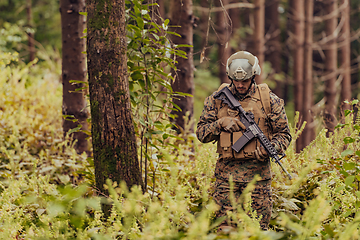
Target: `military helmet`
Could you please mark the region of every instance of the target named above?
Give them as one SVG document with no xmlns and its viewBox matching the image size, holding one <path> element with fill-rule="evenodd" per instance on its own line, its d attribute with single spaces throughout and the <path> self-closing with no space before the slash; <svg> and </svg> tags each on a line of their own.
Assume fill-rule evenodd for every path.
<svg viewBox="0 0 360 240">
<path fill-rule="evenodd" d="M 243 81 L 250 78 L 254 75 L 260 75 L 261 71 L 259 64 L 258 58 L 250 53 L 246 51 L 240 51 L 233 54 L 228 58 L 226 66 L 226 70 L 227 74 L 230 78 L 231 79 L 237 81 Z"/>
</svg>

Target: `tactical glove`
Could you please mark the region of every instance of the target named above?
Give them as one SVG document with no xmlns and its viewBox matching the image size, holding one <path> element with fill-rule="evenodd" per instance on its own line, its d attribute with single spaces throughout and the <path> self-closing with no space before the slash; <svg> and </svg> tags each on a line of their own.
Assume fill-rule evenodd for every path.
<svg viewBox="0 0 360 240">
<path fill-rule="evenodd" d="M 220 127 L 224 130 L 231 133 L 240 131 L 240 129 L 246 129 L 246 128 L 242 122 L 238 119 L 233 117 L 223 117 L 218 120 L 219 122 Z"/>
<path fill-rule="evenodd" d="M 262 146 L 258 146 L 255 151 L 255 153 L 254 151 L 257 160 L 262 161 L 263 161 L 268 158 L 268 155 L 266 151 Z"/>
</svg>

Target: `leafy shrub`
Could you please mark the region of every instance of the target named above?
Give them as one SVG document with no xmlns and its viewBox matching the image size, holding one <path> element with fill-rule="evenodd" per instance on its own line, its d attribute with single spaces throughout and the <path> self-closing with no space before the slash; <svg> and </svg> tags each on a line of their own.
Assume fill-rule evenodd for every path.
<svg viewBox="0 0 360 240">
<path fill-rule="evenodd" d="M 47 63 L 43 63 L 35 64 L 31 63 L 27 65 L 20 61 L 17 54 L 7 54 L 0 52 L 0 82 L 1 86 L 0 93 L 0 157 L 1 161 L 0 174 L 0 178 L 4 180 L 24 174 L 46 175 L 50 176 L 52 181 L 66 183 L 70 181 L 76 181 L 76 172 L 85 168 L 86 162 L 86 156 L 82 155 L 78 156 L 70 144 L 70 138 L 63 140 L 61 116 L 62 96 L 61 84 L 59 81 L 59 75 L 52 73 L 49 69 Z"/>
</svg>

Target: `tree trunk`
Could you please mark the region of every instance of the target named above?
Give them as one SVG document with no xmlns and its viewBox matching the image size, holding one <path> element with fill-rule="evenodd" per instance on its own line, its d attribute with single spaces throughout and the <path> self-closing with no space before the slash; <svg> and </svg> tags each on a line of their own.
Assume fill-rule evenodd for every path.
<svg viewBox="0 0 360 240">
<path fill-rule="evenodd" d="M 85 17 L 78 12 L 85 12 L 85 0 L 79 0 L 75 1 L 67 0 L 61 0 L 60 5 L 62 33 L 62 71 L 63 93 L 63 115 L 68 116 L 63 122 L 63 127 L 64 137 L 68 132 L 70 130 L 76 128 L 80 124 L 82 125 L 81 130 L 88 130 L 87 119 L 89 115 L 86 109 L 87 104 L 85 94 L 82 90 L 76 92 L 76 89 L 82 88 L 86 85 L 82 82 L 86 82 L 86 55 L 84 54 L 86 41 L 83 37 L 83 32 L 86 26 Z M 87 134 L 81 131 L 78 131 L 71 134 L 74 140 L 77 140 L 75 148 L 78 153 L 81 153 L 88 150 Z M 69 82 L 72 80 L 81 81 L 75 84 Z"/>
<path fill-rule="evenodd" d="M 315 135 L 315 131 L 313 119 L 313 115 L 311 109 L 314 104 L 313 93 L 314 95 L 313 84 L 313 59 L 312 61 L 313 54 L 313 50 L 312 46 L 313 42 L 313 24 L 314 4 L 313 0 L 305 0 L 305 37 L 304 60 L 304 83 L 303 106 L 303 110 L 304 120 L 307 124 L 302 134 L 302 144 L 301 149 L 307 146 L 313 140 Z"/>
<path fill-rule="evenodd" d="M 301 120 L 303 117 L 303 93 L 304 63 L 304 0 L 291 0 L 290 5 L 290 13 L 292 33 L 292 41 L 293 63 L 294 61 L 293 70 L 294 87 L 295 105 L 295 111 L 299 111 Z M 296 147 L 297 153 L 301 150 L 303 145 L 302 142 L 302 136 L 297 140 Z M 302 122 L 300 120 L 299 125 L 301 126 Z"/>
<path fill-rule="evenodd" d="M 265 0 L 254 0 L 254 31 L 253 38 L 254 46 L 254 50 L 253 54 L 259 59 L 259 63 L 262 70 L 264 70 L 263 67 L 265 56 L 264 58 L 265 41 L 265 37 L 264 39 L 265 33 Z M 256 78 L 256 82 L 259 84 L 263 82 L 263 71 L 262 71 L 260 76 Z"/>
<path fill-rule="evenodd" d="M 171 29 L 171 31 L 178 33 L 181 37 L 173 35 L 171 37 L 172 42 L 177 45 L 182 44 L 193 45 L 193 32 L 194 16 L 192 10 L 192 0 L 184 0 L 180 1 L 172 1 L 171 20 L 171 26 L 178 26 Z M 194 69 L 193 58 L 193 47 L 181 47 L 180 49 L 186 53 L 187 59 L 179 57 L 176 58 L 176 72 L 172 72 L 174 79 L 172 86 L 174 92 L 181 92 L 194 95 L 194 86 L 193 73 Z M 173 99 L 173 102 L 180 107 L 181 111 L 171 111 L 175 116 L 175 122 L 180 132 L 185 131 L 185 117 L 187 113 L 190 120 L 193 116 L 193 108 L 194 102 L 193 97 L 185 96 L 180 96 Z M 191 123 L 188 130 L 192 133 L 194 128 L 193 123 Z"/>
<path fill-rule="evenodd" d="M 267 40 L 265 44 L 266 48 L 265 56 L 265 60 L 270 62 L 272 67 L 273 73 L 281 73 L 281 49 L 280 34 L 281 34 L 279 18 L 279 14 L 278 10 L 279 6 L 279 0 L 267 0 L 265 10 L 265 28 L 266 34 L 270 36 L 268 40 Z M 279 97 L 283 98 L 283 83 L 276 79 L 272 79 L 276 82 L 276 87 L 271 90 Z"/>
<path fill-rule="evenodd" d="M 127 49 L 126 32 L 125 7 L 125 0 L 107 0 L 103 1 L 87 0 L 87 10 L 88 14 L 87 29 L 87 34 L 88 72 L 89 80 L 90 100 L 92 123 L 92 136 L 94 159 L 96 186 L 102 193 L 107 194 L 104 185 L 108 179 L 118 183 L 124 181 L 130 189 L 134 185 L 139 185 L 143 186 L 143 182 L 140 173 L 139 163 L 137 153 L 137 147 L 130 101 L 129 85 L 127 77 L 127 60 L 126 53 Z M 106 215 L 109 209 L 105 208 Z"/>
<path fill-rule="evenodd" d="M 229 13 L 231 20 L 231 25 L 232 29 L 231 34 L 231 41 L 235 41 L 236 45 L 235 44 L 233 45 L 229 44 L 230 49 L 231 47 L 230 54 L 236 52 L 242 49 L 241 47 L 242 41 L 243 40 L 240 35 L 239 28 L 240 30 L 242 25 L 241 16 L 241 12 L 248 11 L 248 9 L 244 10 L 240 10 L 240 8 L 231 8 L 230 10 L 229 8 Z M 229 2 L 232 3 L 236 3 L 239 1 L 235 0 L 233 0 Z"/>
<path fill-rule="evenodd" d="M 225 8 L 223 11 L 220 11 L 216 13 L 216 17 L 217 27 L 216 32 L 217 30 L 217 38 L 218 54 L 219 78 L 221 83 L 230 83 L 230 81 L 226 73 L 226 63 L 231 54 L 231 49 L 229 45 L 230 37 L 230 25 L 229 16 Z M 229 2 L 228 0 L 216 0 L 216 7 L 222 7 L 226 6 Z"/>
<path fill-rule="evenodd" d="M 27 32 L 28 38 L 29 57 L 29 62 L 33 61 L 35 58 L 35 49 L 34 40 L 33 25 L 32 6 L 32 2 L 31 0 L 27 0 L 26 13 L 27 11 L 27 22 L 30 30 Z"/>
<path fill-rule="evenodd" d="M 201 36 L 201 44 L 200 63 L 202 63 L 206 58 L 207 60 L 208 50 L 207 52 L 208 44 L 208 40 L 209 36 L 211 12 L 203 11 L 201 11 L 200 19 L 199 23 L 199 27 Z M 209 8 L 207 9 L 211 10 L 212 6 L 212 2 L 211 4 L 207 1 L 209 0 L 200 0 L 200 6 L 204 8 L 205 9 Z"/>
<path fill-rule="evenodd" d="M 341 31 L 340 46 L 340 58 L 342 73 L 341 97 L 341 103 L 343 111 L 344 109 L 350 110 L 350 105 L 343 102 L 351 100 L 351 73 L 350 66 L 351 54 L 351 50 L 350 43 L 351 45 L 350 34 L 350 0 L 342 0 L 342 4 L 346 6 L 342 12 L 342 21 L 344 21 L 343 27 Z"/>
<path fill-rule="evenodd" d="M 325 125 L 329 132 L 333 132 L 336 125 L 336 93 L 337 63 L 337 34 L 335 33 L 337 25 L 337 14 L 334 14 L 337 8 L 337 1 L 331 0 L 324 1 L 325 11 L 327 15 L 333 14 L 331 18 L 325 20 L 325 34 L 328 39 L 324 50 L 325 58 L 325 95 L 325 108 L 324 117 Z"/>
</svg>

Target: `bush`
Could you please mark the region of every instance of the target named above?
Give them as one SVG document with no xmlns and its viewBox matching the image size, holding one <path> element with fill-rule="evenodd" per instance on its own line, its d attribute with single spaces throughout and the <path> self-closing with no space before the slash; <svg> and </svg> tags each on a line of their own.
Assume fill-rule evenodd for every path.
<svg viewBox="0 0 360 240">
<path fill-rule="evenodd" d="M 72 146 L 70 138 L 63 138 L 61 127 L 61 85 L 58 75 L 50 73 L 48 63 L 25 64 L 19 61 L 16 55 L 0 53 L 0 82 L 3 86 L 0 91 L 0 156 L 1 160 L 0 177 L 0 233 L 1 239 L 219 239 L 358 239 L 360 218 L 359 209 L 360 203 L 359 180 L 360 164 L 359 124 L 352 122 L 352 112 L 348 112 L 344 123 L 339 125 L 331 136 L 327 138 L 325 130 L 321 131 L 313 142 L 299 154 L 295 154 L 294 141 L 288 150 L 284 165 L 294 177 L 293 181 L 288 180 L 277 165 L 272 166 L 274 174 L 273 191 L 274 207 L 270 231 L 265 232 L 260 229 L 256 218 L 245 213 L 252 210 L 238 208 L 237 212 L 228 214 L 241 223 L 237 230 L 224 236 L 216 232 L 219 221 L 213 217 L 217 207 L 211 197 L 214 167 L 216 162 L 216 144 L 200 144 L 197 140 L 189 138 L 194 144 L 183 143 L 177 149 L 172 147 L 173 143 L 153 149 L 150 156 L 149 176 L 151 180 L 148 193 L 143 194 L 140 189 L 135 187 L 129 191 L 124 184 L 108 183 L 110 196 L 99 196 L 93 187 L 92 167 L 88 166 L 86 155 L 78 155 Z M 108 219 L 104 219 L 101 210 L 102 204 L 113 204 L 112 213 Z M 300 134 L 302 130 L 291 127 L 294 138 Z M 249 201 L 251 185 L 242 198 Z M 83 176 L 85 172 L 92 178 L 88 179 Z"/>
</svg>

